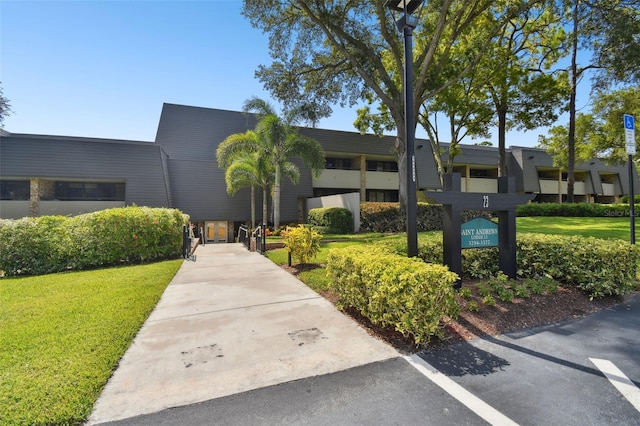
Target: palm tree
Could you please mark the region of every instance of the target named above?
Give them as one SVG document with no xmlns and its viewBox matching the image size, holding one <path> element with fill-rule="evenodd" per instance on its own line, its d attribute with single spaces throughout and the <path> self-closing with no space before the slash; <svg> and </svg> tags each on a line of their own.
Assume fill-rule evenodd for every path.
<svg viewBox="0 0 640 426">
<path fill-rule="evenodd" d="M 241 153 L 253 153 L 273 170 L 273 192 L 274 226 L 278 227 L 280 223 L 280 197 L 282 176 L 288 177 L 293 184 L 298 184 L 300 173 L 299 168 L 289 160 L 295 158 L 300 158 L 317 176 L 324 166 L 325 161 L 323 149 L 318 142 L 311 138 L 299 134 L 297 124 L 302 121 L 310 120 L 309 111 L 305 108 L 297 108 L 288 110 L 281 118 L 269 103 L 256 97 L 252 97 L 245 102 L 243 112 L 254 112 L 258 119 L 255 130 L 229 136 L 218 148 L 218 152 L 223 151 L 223 156 L 227 158 L 236 158 Z"/>
<path fill-rule="evenodd" d="M 240 188 L 251 187 L 251 226 L 255 229 L 255 197 L 256 187 L 263 189 L 263 202 L 262 217 L 265 224 L 267 219 L 268 193 L 269 188 L 273 186 L 273 179 L 274 173 L 273 168 L 264 156 L 259 156 L 257 152 L 238 151 L 237 148 L 244 145 L 260 145 L 257 141 L 258 135 L 251 130 L 244 133 L 230 135 L 218 147 L 216 155 L 220 168 L 226 168 L 225 179 L 228 194 L 234 195 Z"/>
</svg>

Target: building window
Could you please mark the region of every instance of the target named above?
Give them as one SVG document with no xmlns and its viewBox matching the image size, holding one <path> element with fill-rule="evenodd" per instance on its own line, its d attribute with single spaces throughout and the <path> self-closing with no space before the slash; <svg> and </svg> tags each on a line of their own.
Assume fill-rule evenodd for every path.
<svg viewBox="0 0 640 426">
<path fill-rule="evenodd" d="M 74 182 L 58 181 L 55 185 L 55 198 L 59 200 L 68 201 L 125 201 L 125 183 L 93 182 Z"/>
<path fill-rule="evenodd" d="M 394 172 L 398 172 L 398 167 L 397 162 L 393 161 L 384 161 L 366 160 L 366 171 L 375 171 Z"/>
<path fill-rule="evenodd" d="M 471 168 L 469 171 L 469 178 L 473 178 L 497 179 L 497 169 L 477 169 Z"/>
<path fill-rule="evenodd" d="M 30 200 L 30 181 L 24 181 L 2 180 L 0 183 L 0 200 Z"/>
<path fill-rule="evenodd" d="M 351 189 L 328 188 L 314 188 L 313 191 L 313 196 L 315 197 L 319 197 L 335 195 L 350 193 L 357 192 L 357 190 Z"/>
<path fill-rule="evenodd" d="M 608 184 L 612 184 L 616 183 L 617 178 L 617 174 L 606 174 L 602 173 L 604 174 L 600 174 L 601 182 L 604 183 Z"/>
<path fill-rule="evenodd" d="M 329 157 L 325 159 L 325 169 L 351 170 L 351 159 L 339 158 L 333 158 Z"/>
<path fill-rule="evenodd" d="M 558 170 L 538 170 L 538 178 L 541 180 L 558 180 Z"/>
<path fill-rule="evenodd" d="M 399 202 L 398 190 L 366 190 L 366 200 L 370 202 Z"/>
</svg>

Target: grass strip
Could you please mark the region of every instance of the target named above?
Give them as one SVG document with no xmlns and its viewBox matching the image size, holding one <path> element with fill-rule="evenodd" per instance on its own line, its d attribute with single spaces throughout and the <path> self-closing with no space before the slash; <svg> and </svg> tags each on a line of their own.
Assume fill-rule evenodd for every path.
<svg viewBox="0 0 640 426">
<path fill-rule="evenodd" d="M 519 217 L 516 220 L 518 233 L 528 232 L 570 236 L 575 235 L 585 237 L 592 237 L 604 239 L 618 239 L 626 241 L 630 241 L 630 221 L 628 217 Z"/>
<path fill-rule="evenodd" d="M 5 424 L 82 424 L 88 417 L 96 400 L 119 361 L 182 263 L 180 259 L 151 264 L 27 277 L 0 279 L 0 423 Z"/>
</svg>

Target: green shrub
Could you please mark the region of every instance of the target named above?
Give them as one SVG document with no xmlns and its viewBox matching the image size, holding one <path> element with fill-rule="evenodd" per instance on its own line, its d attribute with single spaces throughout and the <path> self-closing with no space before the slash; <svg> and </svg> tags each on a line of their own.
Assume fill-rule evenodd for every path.
<svg viewBox="0 0 640 426">
<path fill-rule="evenodd" d="M 567 285 L 581 289 L 592 297 L 601 297 L 607 295 L 624 295 L 633 289 L 636 276 L 636 268 L 638 252 L 635 246 L 620 240 L 604 240 L 591 237 L 587 238 L 575 236 L 557 236 L 537 234 L 519 234 L 517 240 L 518 275 L 525 278 L 547 277 Z"/>
<path fill-rule="evenodd" d="M 501 301 L 511 303 L 509 302 L 513 302 L 515 295 L 514 291 L 510 288 L 503 288 L 498 291 L 498 297 L 499 297 Z"/>
<path fill-rule="evenodd" d="M 491 295 L 492 291 L 491 287 L 486 283 L 481 283 L 477 285 L 477 287 L 479 294 L 483 297 L 487 297 L 485 296 Z"/>
<path fill-rule="evenodd" d="M 468 302 L 466 307 L 467 311 L 471 312 L 475 312 L 479 311 L 479 307 L 477 301 L 473 300 L 472 300 Z"/>
<path fill-rule="evenodd" d="M 354 221 L 352 212 L 348 208 L 332 207 L 328 207 L 326 208 L 321 208 L 311 209 L 308 214 L 308 223 L 318 229 L 322 229 L 322 232 L 329 234 L 349 234 L 354 232 Z"/>
<path fill-rule="evenodd" d="M 630 199 L 628 194 L 624 194 L 621 199 L 622 203 L 629 204 L 629 201 Z M 634 195 L 634 203 L 635 205 L 640 204 L 640 195 Z"/>
<path fill-rule="evenodd" d="M 282 241 L 287 252 L 291 254 L 292 260 L 305 264 L 320 251 L 320 240 L 322 239 L 322 235 L 318 232 L 310 227 L 300 225 L 296 227 L 289 227 L 284 231 L 282 231 Z"/>
<path fill-rule="evenodd" d="M 519 216 L 555 216 L 578 217 L 600 217 L 621 216 L 628 213 L 629 206 L 621 204 L 574 203 L 529 203 L 516 206 L 516 214 Z"/>
<path fill-rule="evenodd" d="M 7 276 L 18 275 L 36 275 L 75 269 L 83 269 L 100 266 L 173 258 L 180 255 L 182 244 L 182 227 L 187 218 L 179 211 L 174 209 L 139 207 L 132 207 L 109 209 L 72 217 L 48 216 L 0 221 L 0 268 Z"/>
<path fill-rule="evenodd" d="M 440 320 L 444 315 L 455 316 L 458 312 L 453 285 L 458 277 L 444 266 L 428 264 L 417 258 L 409 258 L 392 253 L 388 248 L 372 247 L 365 250 L 358 246 L 350 246 L 345 248 L 329 250 L 327 262 L 327 270 L 333 290 L 339 295 L 338 306 L 342 308 L 353 307 L 359 311 L 375 324 L 394 327 L 397 331 L 413 337 L 416 343 L 426 342 L 434 335 L 441 336 Z"/>
<path fill-rule="evenodd" d="M 513 286 L 514 293 L 515 291 L 515 296 L 519 298 L 526 298 L 530 297 L 530 294 L 529 290 L 526 285 L 518 284 L 517 284 Z"/>
<path fill-rule="evenodd" d="M 488 306 L 494 306 L 496 305 L 496 301 L 494 297 L 491 295 L 485 295 L 482 300 L 483 304 L 487 305 Z"/>
<path fill-rule="evenodd" d="M 360 204 L 360 228 L 362 232 L 401 232 L 403 229 L 403 221 L 400 214 L 398 203 L 367 202 Z"/>
<path fill-rule="evenodd" d="M 364 202 L 360 204 L 360 228 L 362 232 L 386 232 L 390 233 L 406 231 L 406 214 L 400 211 L 399 203 Z M 416 222 L 418 231 L 422 232 L 442 230 L 443 209 L 442 205 L 417 202 Z M 490 217 L 490 213 L 483 211 L 474 211 L 471 210 L 462 212 L 462 220 L 463 222 L 479 216 Z"/>
<path fill-rule="evenodd" d="M 458 294 L 463 298 L 467 299 L 471 297 L 472 295 L 471 289 L 467 287 L 463 287 L 458 290 Z"/>
<path fill-rule="evenodd" d="M 498 252 L 498 248 L 471 249 L 462 250 L 462 279 L 484 279 L 493 276 L 499 272 Z M 418 243 L 418 256 L 427 263 L 442 264 L 443 256 L 442 235 L 427 235 L 425 236 L 420 236 Z M 398 253 L 406 255 L 407 252 L 406 243 L 402 242 L 395 245 L 393 250 Z"/>
<path fill-rule="evenodd" d="M 67 258 L 63 250 L 68 244 L 67 225 L 70 219 L 60 216 L 44 216 L 35 218 L 25 218 L 17 220 L 0 220 L 0 269 L 6 276 L 19 275 L 32 275 L 45 274 L 65 270 L 67 266 Z"/>
</svg>

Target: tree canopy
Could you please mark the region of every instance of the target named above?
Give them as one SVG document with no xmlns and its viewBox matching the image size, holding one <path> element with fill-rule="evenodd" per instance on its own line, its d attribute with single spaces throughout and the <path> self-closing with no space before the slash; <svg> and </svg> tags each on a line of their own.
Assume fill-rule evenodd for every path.
<svg viewBox="0 0 640 426">
<path fill-rule="evenodd" d="M 606 93 L 601 92 L 596 95 L 591 112 L 577 115 L 575 137 L 576 147 L 575 158 L 576 162 L 585 162 L 593 158 L 600 158 L 611 164 L 621 164 L 627 161 L 623 120 L 623 114 L 630 114 L 640 118 L 640 86 L 625 88 Z M 558 167 L 567 167 L 568 159 L 567 143 L 568 125 L 563 126 L 556 126 L 550 129 L 549 136 L 540 138 L 540 147 L 548 151 L 554 157 L 554 164 Z"/>
<path fill-rule="evenodd" d="M 1 129 L 5 118 L 10 115 L 11 115 L 12 111 L 10 103 L 8 99 L 4 96 L 2 88 L 0 84 L 0 127 Z"/>
<path fill-rule="evenodd" d="M 271 94 L 285 103 L 314 101 L 326 113 L 332 104 L 351 105 L 368 99 L 378 103 L 381 115 L 369 114 L 368 119 L 360 121 L 362 132 L 368 127 L 375 131 L 391 125 L 397 130 L 397 147 L 401 206 L 406 207 L 406 168 L 404 102 L 402 83 L 404 52 L 402 38 L 396 27 L 393 16 L 380 0 L 364 0 L 344 2 L 317 0 L 295 0 L 284 2 L 273 0 L 244 0 L 243 13 L 253 25 L 269 35 L 270 52 L 274 61 L 270 66 L 261 65 L 256 74 Z M 415 14 L 420 23 L 414 32 L 415 46 L 413 57 L 414 81 L 414 100 L 413 123 L 417 122 L 419 110 L 426 101 L 471 71 L 486 51 L 491 48 L 491 41 L 510 19 L 541 0 L 445 0 L 440 2 L 426 2 Z M 462 38 L 466 38 L 464 52 L 453 48 Z M 456 72 L 450 74 L 446 71 L 451 63 L 457 63 Z"/>
</svg>

